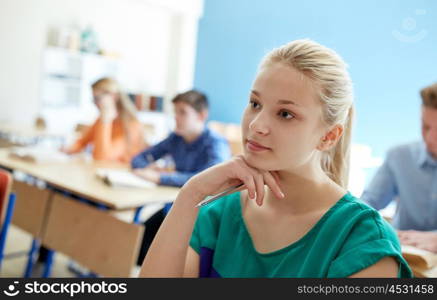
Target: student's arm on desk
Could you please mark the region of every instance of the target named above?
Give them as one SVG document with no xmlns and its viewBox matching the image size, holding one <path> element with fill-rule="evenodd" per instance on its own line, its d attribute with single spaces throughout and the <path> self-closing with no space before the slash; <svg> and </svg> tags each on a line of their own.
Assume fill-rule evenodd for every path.
<svg viewBox="0 0 437 300">
<path fill-rule="evenodd" d="M 156 170 L 151 167 L 150 168 L 138 169 L 133 169 L 134 174 L 138 175 L 144 179 L 155 183 L 160 185 L 180 187 L 184 185 L 188 180 L 198 172 L 163 172 L 159 170 Z"/>
<path fill-rule="evenodd" d="M 77 153 L 83 150 L 92 140 L 94 135 L 95 129 L 97 125 L 97 120 L 92 126 L 87 129 L 86 130 L 78 140 L 72 145 L 66 148 L 65 151 L 66 153 L 71 154 Z"/>
<path fill-rule="evenodd" d="M 166 173 L 161 173 L 160 176 L 159 184 L 169 186 L 175 186 L 179 187 L 184 185 L 189 179 L 197 173 L 198 172 L 174 172 L 170 173 L 164 172 Z"/>
<path fill-rule="evenodd" d="M 424 231 L 408 230 L 404 231 L 398 230 L 398 234 L 401 244 L 413 246 L 423 250 L 426 250 L 437 254 L 437 231 Z"/>
<path fill-rule="evenodd" d="M 151 163 L 159 159 L 168 153 L 172 143 L 173 135 L 172 133 L 171 135 L 162 141 L 152 146 L 146 150 L 141 152 L 134 157 L 131 161 L 131 165 L 132 169 L 138 169 L 147 167 Z"/>
<path fill-rule="evenodd" d="M 398 188 L 392 171 L 389 164 L 389 157 L 378 170 L 370 183 L 364 191 L 360 198 L 365 202 L 374 208 L 378 210 L 385 208 L 398 194 Z"/>
</svg>

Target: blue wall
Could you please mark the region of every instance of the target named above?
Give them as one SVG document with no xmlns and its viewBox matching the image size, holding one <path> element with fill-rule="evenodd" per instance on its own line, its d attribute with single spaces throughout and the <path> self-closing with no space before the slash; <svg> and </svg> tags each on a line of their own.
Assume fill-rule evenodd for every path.
<svg viewBox="0 0 437 300">
<path fill-rule="evenodd" d="M 300 38 L 310 38 L 335 50 L 343 57 L 350 67 L 350 72 L 354 82 L 357 117 L 354 130 L 354 142 L 370 145 L 377 156 L 383 156 L 391 145 L 420 139 L 420 106 L 419 89 L 437 80 L 437 1 L 375 1 L 354 1 L 338 0 L 332 1 L 250 0 L 205 0 L 204 16 L 200 21 L 196 64 L 195 87 L 206 92 L 211 100 L 210 120 L 239 123 L 258 64 L 263 55 L 271 49 L 289 41 Z M 404 37 L 414 39 L 407 42 Z"/>
</svg>

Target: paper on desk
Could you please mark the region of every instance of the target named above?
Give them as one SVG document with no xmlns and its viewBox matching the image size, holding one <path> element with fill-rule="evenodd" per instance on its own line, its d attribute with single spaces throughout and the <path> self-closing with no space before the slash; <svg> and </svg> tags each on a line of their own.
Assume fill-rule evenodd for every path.
<svg viewBox="0 0 437 300">
<path fill-rule="evenodd" d="M 156 184 L 147 180 L 143 179 L 127 170 L 103 169 L 97 169 L 96 175 L 109 185 L 116 187 L 118 186 L 121 187 L 145 188 L 152 188 L 156 186 Z"/>
<path fill-rule="evenodd" d="M 70 157 L 66 154 L 56 149 L 49 148 L 45 147 L 32 146 L 30 147 L 13 147 L 9 149 L 9 155 L 12 157 L 20 158 L 20 159 L 32 162 L 41 163 L 64 162 L 70 161 Z"/>
</svg>

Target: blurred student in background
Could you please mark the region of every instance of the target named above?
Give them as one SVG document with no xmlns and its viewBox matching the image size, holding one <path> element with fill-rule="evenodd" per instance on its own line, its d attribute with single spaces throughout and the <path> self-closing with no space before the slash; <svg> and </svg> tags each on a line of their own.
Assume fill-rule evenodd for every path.
<svg viewBox="0 0 437 300">
<path fill-rule="evenodd" d="M 132 158 L 136 154 L 146 147 L 144 137 L 142 124 L 137 119 L 135 106 L 121 90 L 120 85 L 113 78 L 103 78 L 96 81 L 92 86 L 93 97 L 100 114 L 98 118 L 90 128 L 85 131 L 81 138 L 77 140 L 74 144 L 63 150 L 67 153 L 71 154 L 83 151 L 90 143 L 93 147 L 92 153 L 95 160 L 117 161 L 122 162 L 129 162 Z"/>
<path fill-rule="evenodd" d="M 208 103 L 206 95 L 195 90 L 191 90 L 184 93 L 178 94 L 173 100 L 176 126 L 174 131 L 167 138 L 143 152 L 139 154 L 132 160 L 131 165 L 135 173 L 141 177 L 161 185 L 174 186 L 181 187 L 194 175 L 216 164 L 224 161 L 230 158 L 231 154 L 228 142 L 222 137 L 209 129 L 206 125 L 206 121 L 208 117 Z M 164 208 L 156 213 L 149 219 L 145 223 L 145 233 L 137 264 L 141 264 L 154 237 L 172 204 L 167 204 Z M 155 168 L 152 163 L 166 155 L 170 156 L 174 162 L 175 166 L 175 170 L 171 172 Z"/>
<path fill-rule="evenodd" d="M 120 86 L 117 81 L 111 78 L 101 78 L 92 85 L 92 90 L 94 102 L 99 110 L 99 116 L 92 126 L 86 130 L 80 138 L 72 145 L 61 150 L 69 154 L 77 153 L 83 150 L 89 145 L 93 146 L 92 154 L 95 160 L 114 161 L 128 163 L 132 157 L 146 147 L 142 125 L 138 120 L 136 116 L 136 109 L 134 105 L 122 91 Z M 42 262 L 46 261 L 48 253 L 46 247 L 41 247 L 39 253 L 38 261 Z"/>
<path fill-rule="evenodd" d="M 394 217 L 393 224 L 397 229 L 402 244 L 415 246 L 430 251 L 437 252 L 437 83 L 421 90 L 422 106 L 421 112 L 422 130 L 422 141 L 415 142 L 395 147 L 389 151 L 385 161 L 375 175 L 369 186 L 365 189 L 361 198 L 376 209 L 381 209 L 397 198 L 397 209 Z"/>
</svg>

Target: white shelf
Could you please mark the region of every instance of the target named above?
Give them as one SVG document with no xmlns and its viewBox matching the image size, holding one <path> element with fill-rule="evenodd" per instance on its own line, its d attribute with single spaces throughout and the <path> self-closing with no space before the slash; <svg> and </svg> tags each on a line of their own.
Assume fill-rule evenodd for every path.
<svg viewBox="0 0 437 300">
<path fill-rule="evenodd" d="M 114 59 L 94 54 L 84 53 L 56 47 L 47 47 L 44 51 L 42 66 L 42 86 L 41 95 L 42 109 L 53 107 L 75 107 L 79 109 L 86 109 L 92 101 L 90 85 L 99 78 L 106 76 L 116 77 L 118 70 L 118 62 Z"/>
<path fill-rule="evenodd" d="M 91 87 L 92 83 L 103 77 L 116 77 L 119 72 L 119 62 L 115 59 L 106 57 L 99 55 L 79 52 L 57 47 L 48 47 L 44 49 L 41 67 L 41 73 L 40 108 L 39 113 L 52 128 L 62 128 L 65 130 L 72 130 L 76 124 L 86 121 L 90 121 L 95 118 L 97 112 L 93 103 Z"/>
</svg>

